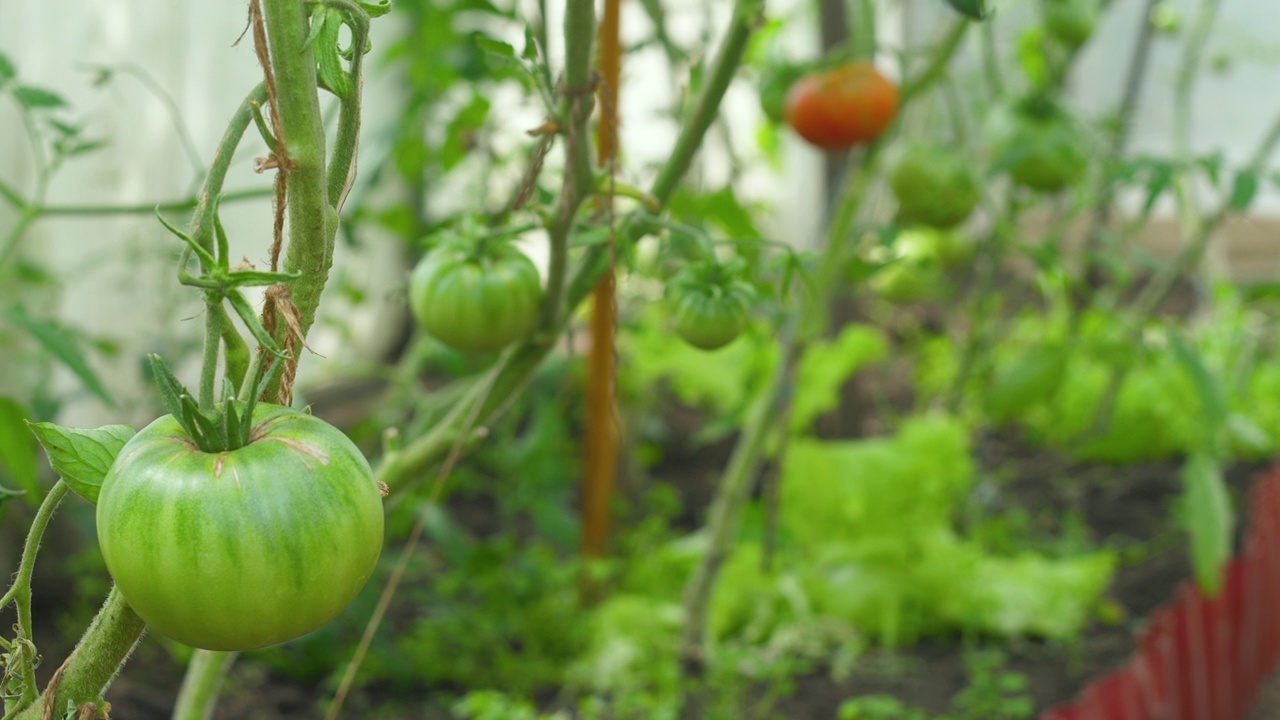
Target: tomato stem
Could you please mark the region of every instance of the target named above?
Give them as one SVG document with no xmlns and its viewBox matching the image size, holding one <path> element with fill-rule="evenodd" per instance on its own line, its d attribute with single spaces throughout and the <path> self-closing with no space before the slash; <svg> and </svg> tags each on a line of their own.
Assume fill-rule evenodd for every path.
<svg viewBox="0 0 1280 720">
<path fill-rule="evenodd" d="M 196 649 L 188 666 L 172 716 L 172 720 L 204 720 L 213 716 L 212 712 L 215 705 L 223 682 L 238 653 L 213 651 Z"/>
<path fill-rule="evenodd" d="M 53 692 L 51 707 L 64 708 L 70 700 L 77 705 L 98 702 L 136 646 L 145 629 L 145 624 L 126 602 L 122 593 L 113 585 L 104 604 L 62 669 L 56 687 L 52 682 L 45 692 Z M 43 716 L 43 702 L 33 702 L 16 716 L 16 720 L 37 720 Z"/>
<path fill-rule="evenodd" d="M 22 693 L 11 707 L 11 700 L 6 700 L 6 718 L 15 707 L 21 707 L 35 701 L 37 694 L 34 670 L 36 657 L 32 637 L 33 628 L 31 608 L 32 602 L 32 578 L 35 562 L 45 530 L 55 511 L 69 490 L 67 483 L 60 479 L 46 495 L 38 509 L 26 538 L 16 577 L 9 589 L 0 600 L 0 609 L 11 603 L 16 604 L 18 618 L 16 639 L 13 644 L 25 646 L 19 659 L 19 667 L 15 673 L 22 680 Z"/>
<path fill-rule="evenodd" d="M 763 4 L 761 0 L 736 0 L 732 23 L 687 121 L 682 124 L 671 154 L 659 171 L 650 191 L 660 210 L 666 207 L 691 163 L 742 60 L 750 38 L 763 21 Z M 454 445 L 456 438 L 465 431 L 465 423 L 473 396 L 468 392 L 429 433 L 418 438 L 399 451 L 384 457 L 376 472 L 376 480 L 383 482 L 393 491 L 399 491 L 423 476 L 422 469 L 442 459 Z M 505 356 L 494 371 L 492 385 L 476 417 L 475 426 L 483 426 L 509 402 L 511 396 L 524 385 L 552 347 L 564 320 L 562 315 L 556 332 L 532 339 Z M 596 245 L 584 251 L 565 288 L 566 307 L 576 308 L 590 295 L 609 266 L 610 251 L 607 245 Z M 637 241 L 652 225 L 649 210 L 631 214 L 617 234 L 619 246 L 625 247 Z"/>
</svg>

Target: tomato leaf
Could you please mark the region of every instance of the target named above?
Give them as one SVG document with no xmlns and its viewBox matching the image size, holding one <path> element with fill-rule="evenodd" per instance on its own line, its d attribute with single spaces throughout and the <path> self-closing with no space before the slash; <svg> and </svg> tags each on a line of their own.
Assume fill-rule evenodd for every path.
<svg viewBox="0 0 1280 720">
<path fill-rule="evenodd" d="M 19 104 L 28 109 L 53 108 L 64 107 L 68 104 L 62 97 L 52 91 L 42 88 L 30 86 L 19 86 L 13 90 L 12 94 Z"/>
<path fill-rule="evenodd" d="M 515 60 L 517 56 L 513 46 L 481 33 L 478 32 L 473 35 L 474 41 L 479 48 L 485 53 L 504 60 Z"/>
<path fill-rule="evenodd" d="M 3 87 L 8 81 L 13 79 L 16 75 L 16 69 L 12 62 L 4 54 L 0 53 L 0 87 Z"/>
<path fill-rule="evenodd" d="M 984 408 L 996 420 L 1006 421 L 1017 417 L 1030 408 L 1051 398 L 1061 384 L 1067 369 L 1068 351 L 1058 344 L 1047 344 L 1032 349 L 1024 354 L 998 375 L 984 399 Z"/>
<path fill-rule="evenodd" d="M 100 399 L 109 407 L 114 407 L 115 403 L 86 361 L 70 331 L 50 321 L 44 321 L 33 318 L 22 305 L 13 305 L 5 313 L 5 317 L 28 333 L 47 351 L 53 355 L 74 373 L 84 384 L 88 390 Z"/>
<path fill-rule="evenodd" d="M 1221 382 L 1209 369 L 1196 349 L 1189 344 L 1177 333 L 1171 329 L 1168 334 L 1170 343 L 1174 356 L 1192 381 L 1201 405 L 1201 414 L 1205 435 L 1211 445 L 1205 450 L 1216 450 L 1223 431 L 1227 426 L 1230 411 L 1226 391 Z"/>
<path fill-rule="evenodd" d="M 831 341 L 813 343 L 799 361 L 795 396 L 792 407 L 790 425 L 792 432 L 803 433 L 822 414 L 838 407 L 841 401 L 840 389 L 859 369 L 884 360 L 888 354 L 888 340 L 880 330 L 866 325 L 850 324 L 845 327 L 839 336 Z"/>
<path fill-rule="evenodd" d="M 945 0 L 946 4 L 962 15 L 972 20 L 980 21 L 986 19 L 989 15 L 985 0 Z"/>
<path fill-rule="evenodd" d="M 374 18 L 382 16 L 390 12 L 391 6 L 390 0 L 381 0 L 378 2 L 368 2 L 364 0 L 360 0 L 358 5 L 366 12 L 370 18 Z"/>
<path fill-rule="evenodd" d="M 1249 171 L 1240 171 L 1234 177 L 1230 203 L 1232 210 L 1239 212 L 1247 209 L 1254 199 L 1259 188 L 1259 182 L 1256 174 Z"/>
<path fill-rule="evenodd" d="M 24 430 L 27 419 L 27 413 L 24 407 L 16 401 L 7 397 L 0 397 L 0 466 L 7 470 L 15 483 L 32 498 L 38 496 L 40 491 L 37 461 L 37 448 L 29 435 Z"/>
<path fill-rule="evenodd" d="M 1181 472 L 1184 486 L 1185 520 L 1190 538 L 1191 559 L 1198 584 L 1205 593 L 1211 595 L 1217 592 L 1222 580 L 1222 569 L 1231 554 L 1233 514 L 1220 465 L 1206 453 L 1196 453 L 1188 460 Z"/>
<path fill-rule="evenodd" d="M 92 503 L 96 504 L 102 482 L 122 447 L 136 433 L 128 425 L 109 425 L 91 429 L 70 428 L 49 422 L 29 424 L 30 429 L 46 452 L 53 468 L 67 483 L 74 492 Z"/>
<path fill-rule="evenodd" d="M 313 51 L 318 64 L 318 75 L 323 84 L 336 95 L 343 100 L 350 98 L 355 90 L 350 76 L 343 67 L 339 53 L 339 36 L 343 23 L 341 11 L 329 7 L 325 12 L 324 21 L 320 28 Z"/>
<path fill-rule="evenodd" d="M 1018 39 L 1016 47 L 1019 64 L 1025 74 L 1032 85 L 1037 87 L 1042 86 L 1046 83 L 1048 75 L 1048 67 L 1044 48 L 1047 42 L 1044 30 L 1038 26 L 1034 26 L 1022 33 Z"/>
</svg>

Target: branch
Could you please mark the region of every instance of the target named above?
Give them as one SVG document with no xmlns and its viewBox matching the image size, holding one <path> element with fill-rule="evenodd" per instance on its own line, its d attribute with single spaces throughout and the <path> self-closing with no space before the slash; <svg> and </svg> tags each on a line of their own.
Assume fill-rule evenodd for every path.
<svg viewBox="0 0 1280 720">
<path fill-rule="evenodd" d="M 491 389 L 481 401 L 474 393 L 463 398 L 433 429 L 404 449 L 385 455 L 375 476 L 394 491 L 403 489 L 410 481 L 421 477 L 424 468 L 443 459 L 459 437 L 473 402 L 482 402 L 473 431 L 463 440 L 464 446 L 475 440 L 477 432 L 496 415 L 525 384 L 553 346 L 557 331 L 543 333 L 508 354 L 494 371 Z M 691 163 L 741 61 L 749 39 L 760 23 L 763 10 L 763 0 L 737 0 L 731 26 L 687 122 L 683 124 L 671 155 L 659 172 L 650 193 L 660 210 L 666 206 Z M 594 246 L 586 251 L 566 285 L 564 305 L 575 309 L 588 296 L 607 270 L 610 253 L 607 247 Z M 633 243 L 645 234 L 650 225 L 642 220 L 633 220 L 618 231 L 619 242 L 625 245 Z M 476 387 L 487 387 L 490 379 L 478 381 Z M 566 321 L 562 312 L 557 328 L 562 328 Z M 646 213 L 639 218 L 651 217 Z"/>
<path fill-rule="evenodd" d="M 137 644 L 145 629 L 145 623 L 129 606 L 117 588 L 113 586 L 103 606 L 72 653 L 46 689 L 44 700 L 29 705 L 16 716 L 17 720 L 41 720 L 44 707 L 65 708 L 69 700 L 77 705 L 87 703 L 98 703 Z"/>
</svg>

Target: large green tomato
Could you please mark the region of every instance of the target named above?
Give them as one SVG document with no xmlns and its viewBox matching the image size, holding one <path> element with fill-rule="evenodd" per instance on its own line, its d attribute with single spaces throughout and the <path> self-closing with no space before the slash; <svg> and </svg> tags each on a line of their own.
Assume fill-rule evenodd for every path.
<svg viewBox="0 0 1280 720">
<path fill-rule="evenodd" d="M 414 269 L 409 282 L 409 297 L 412 311 L 423 328 L 434 337 L 450 347 L 465 352 L 490 352 L 498 350 L 529 334 L 537 323 L 542 296 L 540 278 L 536 267 L 530 259 L 510 243 L 492 240 L 469 245 L 464 241 L 445 243 L 429 252 Z"/>
<path fill-rule="evenodd" d="M 98 536 L 106 566 L 128 603 L 149 626 L 176 641 L 211 650 L 246 650 L 281 643 L 320 628 L 340 613 L 353 599 L 373 572 L 383 541 L 383 512 L 380 493 L 365 457 L 341 431 L 315 417 L 278 405 L 258 404 L 248 445 L 217 454 L 199 451 L 172 415 L 161 416 L 125 444 L 102 484 L 96 511 Z"/>
<path fill-rule="evenodd" d="M 951 228 L 967 219 L 981 198 L 981 187 L 971 159 L 945 146 L 933 144 L 914 144 L 906 149 L 890 173 L 889 183 L 898 204 L 899 217 L 904 223 L 925 225 L 940 228 Z"/>
</svg>

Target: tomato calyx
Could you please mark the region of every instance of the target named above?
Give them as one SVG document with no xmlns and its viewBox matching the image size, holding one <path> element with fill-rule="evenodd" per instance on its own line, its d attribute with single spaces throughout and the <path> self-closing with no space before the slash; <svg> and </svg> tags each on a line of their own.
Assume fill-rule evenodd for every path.
<svg viewBox="0 0 1280 720">
<path fill-rule="evenodd" d="M 251 422 L 263 379 L 272 376 L 279 363 L 277 358 L 263 375 L 252 378 L 247 401 L 236 401 L 230 382 L 225 384 L 221 403 L 214 408 L 202 409 L 160 356 L 152 353 L 148 358 L 152 372 L 158 384 L 164 405 L 186 434 L 184 440 L 202 452 L 214 454 L 232 451 L 248 445 L 262 435 L 263 429 L 254 427 Z"/>
</svg>

